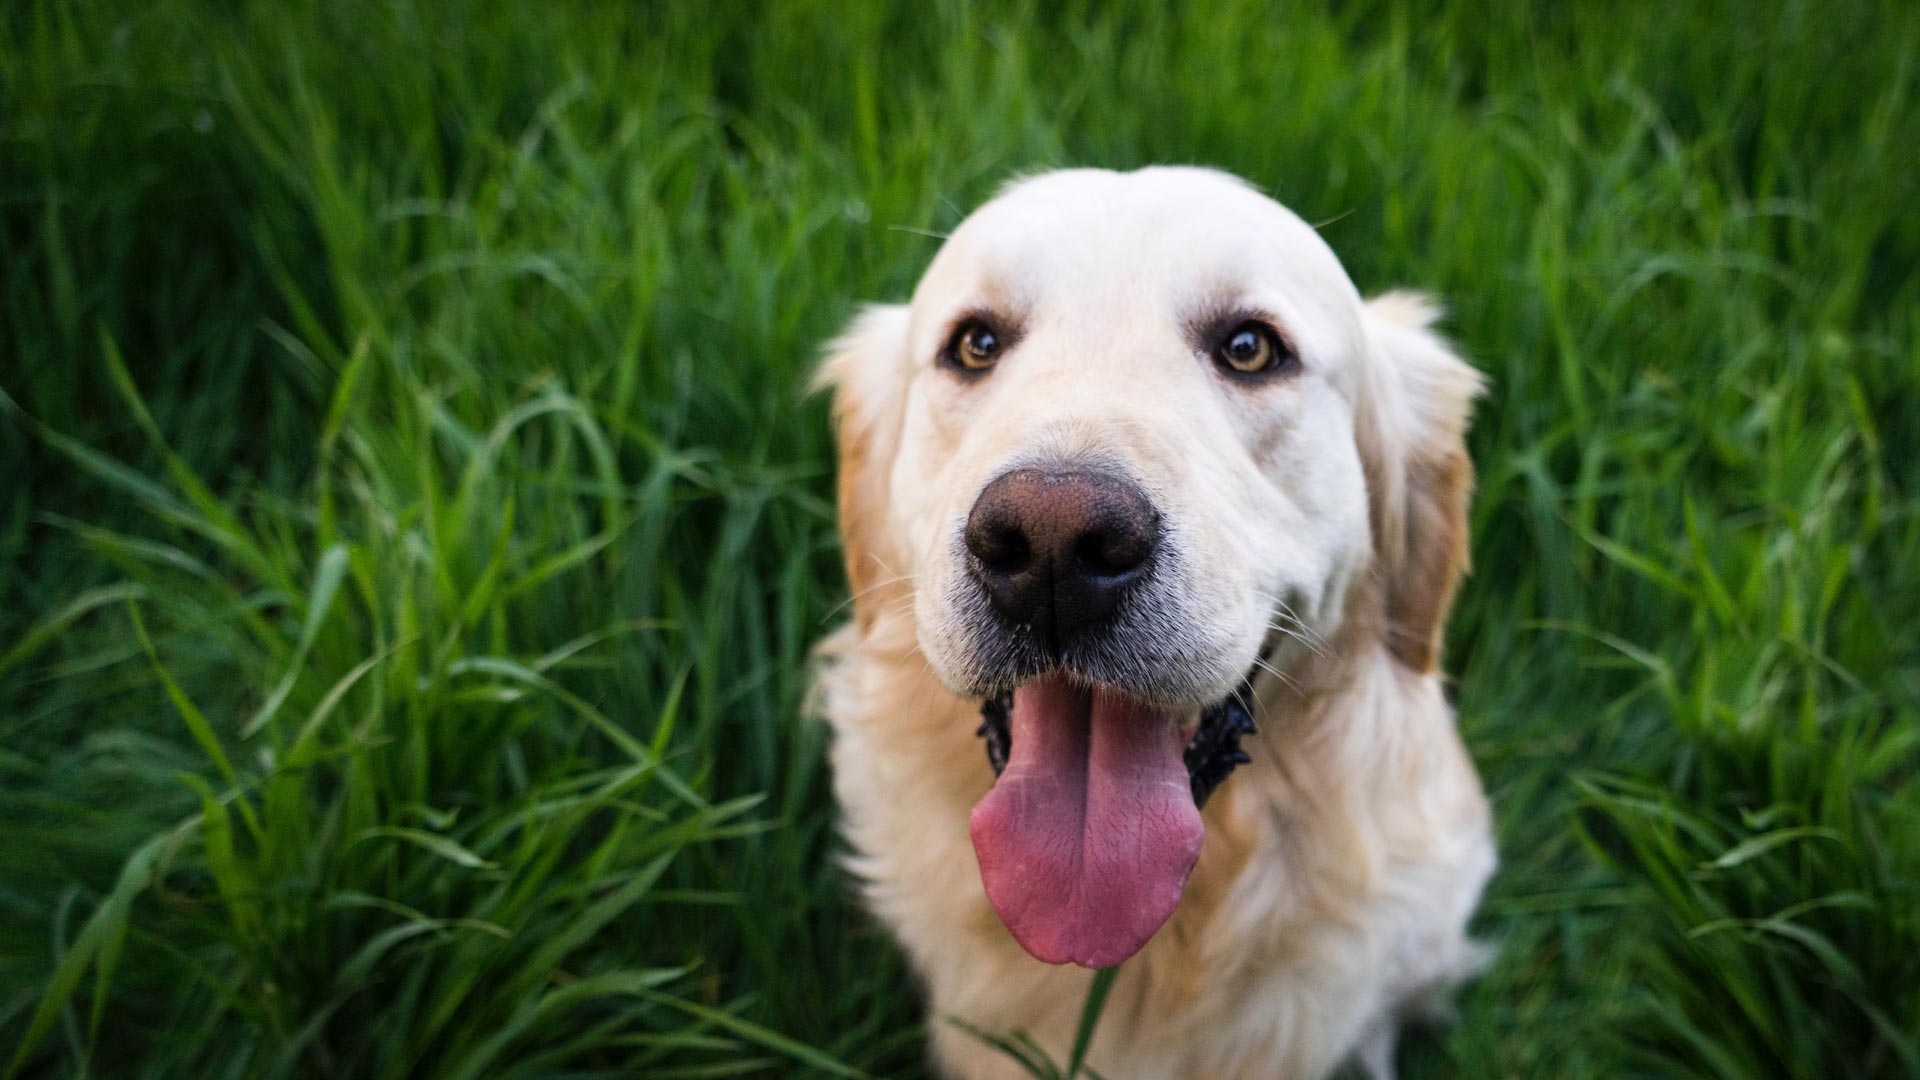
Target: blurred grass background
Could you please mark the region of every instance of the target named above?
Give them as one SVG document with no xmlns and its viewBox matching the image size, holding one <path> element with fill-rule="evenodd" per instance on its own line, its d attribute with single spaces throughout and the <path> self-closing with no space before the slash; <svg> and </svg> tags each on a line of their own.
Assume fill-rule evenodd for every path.
<svg viewBox="0 0 1920 1080">
<path fill-rule="evenodd" d="M 808 646 L 842 616 L 825 409 L 802 392 L 816 350 L 860 300 L 903 297 L 946 229 L 1014 172 L 1054 164 L 1210 163 L 1246 175 L 1322 227 L 1364 291 L 1417 285 L 1448 299 L 1451 332 L 1493 381 L 1471 440 L 1483 480 L 1473 518 L 1475 564 L 1449 636 L 1464 731 L 1495 799 L 1504 861 L 1476 925 L 1500 950 L 1450 1028 L 1412 1040 L 1401 1059 L 1408 1076 L 1920 1076 L 1920 402 L 1920 7 L 1876 3 L 1175 5 L 470 4 L 20 0 L 0 18 L 0 1060 L 18 1076 L 407 1077 L 916 1073 L 923 1023 L 907 971 L 838 874 L 821 727 L 802 720 Z"/>
</svg>

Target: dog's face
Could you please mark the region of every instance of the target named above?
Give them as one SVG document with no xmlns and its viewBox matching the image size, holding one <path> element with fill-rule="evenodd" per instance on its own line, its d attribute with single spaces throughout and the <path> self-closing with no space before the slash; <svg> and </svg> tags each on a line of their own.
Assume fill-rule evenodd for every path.
<svg viewBox="0 0 1920 1080">
<path fill-rule="evenodd" d="M 988 894 L 1017 938 L 1040 959 L 1105 966 L 1135 952 L 1173 909 L 1202 838 L 1185 754 L 1205 709 L 1237 691 L 1259 663 L 1283 669 L 1334 638 L 1372 574 L 1382 646 L 1424 671 L 1462 558 L 1460 513 L 1468 477 L 1459 438 L 1475 377 L 1424 331 L 1425 309 L 1401 297 L 1366 306 L 1333 254 L 1306 222 L 1236 180 L 1200 169 L 1152 169 L 1130 174 L 1072 170 L 1021 182 L 974 214 L 946 241 L 906 308 L 875 309 L 847 336 L 827 372 L 841 392 L 843 532 L 862 621 L 910 606 L 920 652 L 952 691 L 972 699 L 1010 699 L 1010 757 L 993 793 L 974 810 L 972 828 Z"/>
<path fill-rule="evenodd" d="M 945 244 L 914 294 L 907 350 L 924 359 L 908 387 L 889 510 L 915 583 L 915 611 L 923 653 L 950 687 L 973 698 L 995 695 L 1055 667 L 1177 710 L 1196 710 L 1232 691 L 1257 658 L 1272 626 L 1297 617 L 1311 634 L 1337 615 L 1346 587 L 1370 550 L 1365 484 L 1353 431 L 1353 358 L 1359 339 L 1360 300 L 1331 253 L 1305 223 L 1249 189 L 1216 175 L 1182 170 L 1139 175 L 1058 173 L 1022 184 L 970 217 Z M 1068 552 L 1035 551 L 1021 537 L 1051 523 Z M 1024 545 L 1029 568 L 1013 583 L 995 562 L 1018 562 Z M 1103 566 L 1101 546 L 1127 548 Z"/>
</svg>

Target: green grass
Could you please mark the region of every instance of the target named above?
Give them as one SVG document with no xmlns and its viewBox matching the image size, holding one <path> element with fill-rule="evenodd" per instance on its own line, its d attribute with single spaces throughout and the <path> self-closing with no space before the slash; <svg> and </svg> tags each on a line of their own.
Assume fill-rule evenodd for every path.
<svg viewBox="0 0 1920 1080">
<path fill-rule="evenodd" d="M 1044 165 L 1201 162 L 1243 173 L 1318 223 L 1364 289 L 1417 285 L 1449 299 L 1451 332 L 1493 382 L 1471 439 L 1482 482 L 1473 517 L 1475 565 L 1449 636 L 1464 731 L 1495 800 L 1503 862 L 1477 921 L 1499 958 L 1461 998 L 1459 1023 L 1405 1048 L 1408 1076 L 1902 1077 L 1920 1074 L 1920 126 L 1920 7 L 1859 2 L 1672 5 L 1200 5 L 849 6 L 825 18 L 809 4 L 464 5 L 22 1 L 0 18 L 0 1071 L 26 1076 L 657 1076 L 918 1071 L 924 1028 L 908 972 L 839 874 L 820 725 L 803 721 L 807 647 L 842 615 L 825 408 L 803 392 L 815 352 L 860 300 L 904 296 L 944 231 L 1009 175 Z"/>
</svg>

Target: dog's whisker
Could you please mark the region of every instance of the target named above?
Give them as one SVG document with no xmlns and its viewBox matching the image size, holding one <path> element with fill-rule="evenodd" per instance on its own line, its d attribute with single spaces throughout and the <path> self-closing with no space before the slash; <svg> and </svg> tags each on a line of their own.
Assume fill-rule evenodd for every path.
<svg viewBox="0 0 1920 1080">
<path fill-rule="evenodd" d="M 1267 624 L 1267 629 L 1299 643 L 1317 657 L 1323 659 L 1328 658 L 1329 654 L 1323 645 L 1292 627 L 1283 624 L 1271 622 Z"/>
<path fill-rule="evenodd" d="M 901 582 L 912 582 L 911 576 L 903 575 L 894 575 L 867 587 L 853 594 L 849 599 L 857 599 L 868 594 Z"/>
<path fill-rule="evenodd" d="M 896 231 L 929 238 L 943 240 L 947 239 L 949 234 L 911 226 L 894 224 L 886 226 L 889 231 Z"/>
<path fill-rule="evenodd" d="M 1293 608 L 1283 596 L 1255 590 L 1256 597 L 1265 601 L 1275 612 L 1300 624 L 1304 627 L 1307 623 Z"/>
<path fill-rule="evenodd" d="M 1283 613 L 1291 622 L 1296 631 L 1305 639 L 1310 640 L 1320 646 L 1325 646 L 1329 644 L 1326 638 L 1310 626 L 1304 619 L 1293 613 L 1290 609 Z"/>
<path fill-rule="evenodd" d="M 1304 688 L 1299 682 L 1262 659 L 1256 659 L 1255 666 L 1269 674 L 1292 691 L 1304 701 L 1308 696 Z"/>
<path fill-rule="evenodd" d="M 823 618 L 823 622 L 832 619 L 867 595 L 903 582 L 912 585 L 913 579 L 909 576 L 895 575 L 851 594 L 844 600 L 832 608 Z"/>
<path fill-rule="evenodd" d="M 1355 212 L 1353 209 L 1348 209 L 1332 216 L 1312 223 L 1312 228 L 1317 231 L 1342 220 Z"/>
<path fill-rule="evenodd" d="M 885 572 L 892 574 L 897 578 L 911 580 L 912 575 L 902 574 L 877 554 L 868 553 L 868 557 Z"/>
<path fill-rule="evenodd" d="M 1266 602 L 1277 619 L 1271 619 L 1265 624 L 1268 630 L 1283 634 L 1299 642 L 1320 658 L 1327 658 L 1326 640 L 1306 623 L 1282 597 L 1255 589 L 1255 596 Z"/>
</svg>

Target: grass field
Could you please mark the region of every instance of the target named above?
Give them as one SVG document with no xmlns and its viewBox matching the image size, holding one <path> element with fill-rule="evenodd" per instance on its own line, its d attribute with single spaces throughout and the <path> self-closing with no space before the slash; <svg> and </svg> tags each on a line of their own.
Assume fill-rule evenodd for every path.
<svg viewBox="0 0 1920 1080">
<path fill-rule="evenodd" d="M 825 407 L 803 391 L 816 350 L 861 300 L 902 297 L 947 229 L 1012 173 L 1055 164 L 1211 163 L 1244 174 L 1317 223 L 1365 291 L 1411 284 L 1448 298 L 1450 332 L 1492 381 L 1471 442 L 1482 480 L 1473 520 L 1475 566 L 1449 635 L 1463 728 L 1496 804 L 1503 862 L 1476 924 L 1499 952 L 1449 1028 L 1413 1039 L 1401 1056 L 1411 1077 L 1920 1076 L 1920 41 L 1920 5 L 1867 3 L 1252 5 L 731 4 L 586 5 L 20 0 L 0 21 L 0 1075 L 124 1077 L 482 1077 L 918 1072 L 923 1026 L 909 974 L 839 874 L 820 725 L 802 720 L 808 647 L 842 616 Z"/>
</svg>

